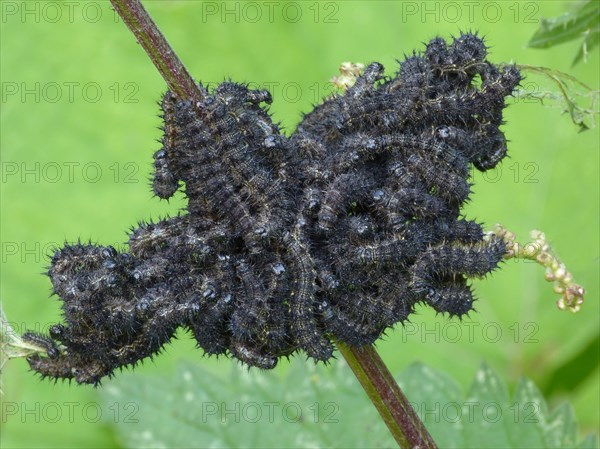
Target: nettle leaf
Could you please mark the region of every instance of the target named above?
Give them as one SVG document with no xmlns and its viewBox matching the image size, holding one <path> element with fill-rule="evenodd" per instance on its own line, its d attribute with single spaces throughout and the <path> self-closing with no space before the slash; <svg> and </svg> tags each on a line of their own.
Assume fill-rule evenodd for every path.
<svg viewBox="0 0 600 449">
<path fill-rule="evenodd" d="M 577 446 L 577 428 L 573 410 L 568 404 L 564 404 L 551 412 L 537 387 L 527 378 L 520 378 L 513 395 L 510 395 L 506 385 L 490 367 L 484 363 L 477 372 L 467 395 L 456 392 L 456 384 L 443 374 L 423 366 L 409 369 L 409 374 L 413 379 L 412 388 L 404 390 L 412 402 L 417 395 L 430 396 L 430 401 L 425 400 L 424 409 L 416 409 L 439 447 L 450 448 L 572 448 Z M 589 437 L 579 444 L 585 447 L 597 447 L 598 441 L 596 437 Z M 439 391 L 432 391 L 431 385 L 438 385 Z M 401 374 L 402 379 L 408 372 Z"/>
<path fill-rule="evenodd" d="M 229 376 L 216 377 L 193 363 L 182 363 L 173 378 L 144 378 L 139 375 L 123 375 L 104 387 L 102 395 L 107 404 L 134 402 L 138 405 L 135 422 L 119 422 L 115 424 L 117 433 L 124 446 L 145 448 L 168 447 L 205 447 L 218 448 L 263 447 L 267 448 L 296 447 L 306 448 L 325 447 L 394 447 L 394 441 L 350 371 L 343 363 L 335 363 L 331 366 L 319 366 L 294 360 L 283 378 L 280 372 L 252 370 L 234 365 Z"/>
<path fill-rule="evenodd" d="M 348 367 L 341 361 L 328 366 L 316 366 L 294 359 L 286 373 L 261 371 L 234 365 L 229 376 L 215 376 L 198 365 L 188 362 L 182 363 L 174 376 L 166 377 L 124 374 L 105 386 L 101 394 L 108 407 L 118 407 L 129 411 L 111 422 L 121 443 L 127 447 L 153 448 L 180 447 L 240 448 L 245 447 L 293 447 L 303 448 L 326 447 L 395 447 L 395 443 Z M 593 435 L 577 444 L 577 427 L 571 407 L 566 404 L 550 412 L 540 392 L 531 381 L 522 377 L 511 397 L 505 384 L 489 366 L 483 364 L 477 373 L 467 395 L 451 377 L 417 362 L 404 370 L 397 380 L 439 446 L 446 448 L 596 448 L 599 440 Z"/>
<path fill-rule="evenodd" d="M 572 63 L 572 67 L 573 66 L 582 60 L 587 63 L 587 56 L 591 51 L 595 47 L 600 43 L 600 24 L 598 21 L 600 19 L 597 15 L 596 19 L 596 23 L 595 27 L 589 29 L 582 33 L 584 37 L 582 44 L 577 54 Z M 600 11 L 600 7 L 599 9 L 596 11 Z"/>
<path fill-rule="evenodd" d="M 586 60 L 587 55 L 599 42 L 600 3 L 596 0 L 589 0 L 578 9 L 574 10 L 552 19 L 542 19 L 541 26 L 528 43 L 528 47 L 539 48 L 548 48 L 569 41 L 583 38 L 582 45 L 572 64 L 574 65 L 582 59 Z"/>
<path fill-rule="evenodd" d="M 398 380 L 399 385 L 425 424 L 428 430 L 438 445 L 444 447 L 464 447 L 464 428 L 462 420 L 462 405 L 464 394 L 460 386 L 447 375 L 419 363 L 414 363 L 402 372 Z"/>
<path fill-rule="evenodd" d="M 510 405 L 507 387 L 496 374 L 487 365 L 483 365 L 477 373 L 468 393 L 463 407 L 465 431 L 465 441 L 467 447 L 515 447 L 510 432 L 510 416 L 507 412 Z"/>
</svg>

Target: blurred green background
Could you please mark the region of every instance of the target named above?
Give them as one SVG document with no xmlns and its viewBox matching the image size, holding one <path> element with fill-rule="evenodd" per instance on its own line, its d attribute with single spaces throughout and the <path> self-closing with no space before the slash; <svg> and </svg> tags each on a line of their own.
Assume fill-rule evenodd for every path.
<svg viewBox="0 0 600 449">
<path fill-rule="evenodd" d="M 1 237 L 2 253 L 0 298 L 7 316 L 18 333 L 26 329 L 43 330 L 60 319 L 59 301 L 48 298 L 50 283 L 43 273 L 52 245 L 79 239 L 123 246 L 127 229 L 139 220 L 175 214 L 184 204 L 181 194 L 168 204 L 152 197 L 148 184 L 152 154 L 159 146 L 160 134 L 157 101 L 166 88 L 160 75 L 106 2 L 29 2 L 3 1 L 1 24 Z M 541 228 L 579 282 L 587 288 L 587 301 L 579 314 L 557 311 L 551 286 L 543 280 L 543 269 L 523 261 L 509 261 L 492 278 L 477 282 L 477 312 L 461 324 L 441 318 L 423 307 L 404 330 L 400 325 L 377 345 L 393 374 L 416 360 L 450 374 L 466 388 L 481 361 L 485 360 L 513 386 L 521 374 L 533 378 L 553 406 L 569 399 L 574 407 L 583 432 L 597 432 L 599 420 L 599 174 L 598 130 L 581 133 L 561 111 L 521 99 L 506 110 L 510 158 L 489 175 L 474 174 L 474 194 L 465 214 L 490 226 L 500 221 L 526 241 L 530 229 Z M 488 38 L 492 61 L 540 65 L 567 72 L 598 88 L 598 53 L 591 55 L 589 63 L 570 68 L 578 44 L 574 42 L 547 50 L 527 49 L 525 44 L 538 28 L 540 18 L 562 14 L 572 2 L 546 0 L 518 2 L 447 2 L 352 1 L 336 2 L 250 2 L 146 1 L 148 10 L 194 77 L 212 83 L 228 78 L 269 87 L 275 99 L 271 111 L 288 132 L 330 89 L 328 83 L 342 61 L 382 62 L 390 73 L 398 67 L 395 61 L 438 34 L 446 38 L 463 30 L 477 30 Z M 118 447 L 111 425 L 81 416 L 84 405 L 100 403 L 97 389 L 41 382 L 29 371 L 25 360 L 9 361 L 3 376 L 0 447 Z M 199 363 L 218 374 L 228 372 L 232 361 L 203 358 L 186 334 L 182 334 L 158 359 L 139 368 L 139 373 L 170 373 L 181 358 Z M 531 77 L 525 81 L 527 90 L 546 89 L 541 80 Z M 58 404 L 59 420 L 49 405 Z M 78 404 L 70 415 L 68 403 Z"/>
</svg>

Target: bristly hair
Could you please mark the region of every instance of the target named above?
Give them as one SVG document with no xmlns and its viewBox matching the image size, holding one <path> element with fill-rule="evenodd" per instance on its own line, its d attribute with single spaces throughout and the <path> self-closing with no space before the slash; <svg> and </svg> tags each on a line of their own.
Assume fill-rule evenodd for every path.
<svg viewBox="0 0 600 449">
<path fill-rule="evenodd" d="M 332 96 L 306 115 L 290 137 L 283 135 L 263 104 L 272 102 L 269 92 L 227 81 L 210 90 L 203 87 L 202 118 L 190 101 L 180 100 L 168 91 L 161 102 L 164 135 L 161 149 L 154 154 L 153 193 L 167 199 L 183 186 L 188 199 L 187 214 L 151 223 L 141 223 L 130 232 L 129 253 L 91 244 L 66 245 L 54 254 L 48 274 L 63 305 L 65 323 L 52 326 L 49 337 L 28 333 L 25 337 L 47 348 L 48 357 L 31 357 L 30 366 L 44 377 L 74 379 L 80 383 L 98 384 L 102 378 L 160 352 L 179 327 L 189 329 L 200 347 L 209 355 L 227 354 L 246 364 L 264 369 L 274 368 L 279 359 L 300 350 L 319 362 L 333 357 L 333 339 L 353 345 L 371 344 L 392 326 L 407 319 L 419 301 L 442 313 L 460 317 L 472 310 L 473 296 L 467 278 L 484 276 L 496 268 L 507 249 L 499 238 L 484 240 L 480 224 L 461 218 L 461 209 L 471 194 L 469 179 L 471 165 L 482 171 L 495 167 L 506 154 L 506 139 L 500 129 L 505 100 L 522 79 L 514 66 L 496 66 L 486 60 L 487 49 L 481 37 L 466 32 L 449 43 L 438 37 L 430 41 L 423 54 L 407 56 L 394 76 L 385 78 L 383 65 L 372 62 L 345 93 Z"/>
</svg>

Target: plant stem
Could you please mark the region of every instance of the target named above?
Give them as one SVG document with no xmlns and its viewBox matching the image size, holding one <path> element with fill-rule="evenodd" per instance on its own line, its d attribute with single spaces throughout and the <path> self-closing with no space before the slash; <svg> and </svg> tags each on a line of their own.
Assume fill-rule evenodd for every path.
<svg viewBox="0 0 600 449">
<path fill-rule="evenodd" d="M 379 413 L 394 438 L 401 448 L 438 449 L 436 444 L 394 379 L 374 347 L 370 345 L 359 347 L 349 346 L 341 342 L 337 342 L 337 346 Z"/>
<path fill-rule="evenodd" d="M 373 346 L 351 347 L 339 342 L 338 347 L 371 400 L 379 412 L 394 438 L 402 448 L 437 449 L 436 445 L 376 351 Z M 145 9 L 139 0 L 111 0 L 112 5 L 144 49 L 165 80 L 171 91 L 182 99 L 192 99 L 198 104 L 202 99 L 202 93 Z"/>
<path fill-rule="evenodd" d="M 164 37 L 139 0 L 110 0 L 115 10 L 135 36 L 138 42 L 144 49 L 166 82 L 170 90 L 181 99 L 190 99 L 197 103 L 201 102 L 203 95 L 183 64 Z"/>
</svg>

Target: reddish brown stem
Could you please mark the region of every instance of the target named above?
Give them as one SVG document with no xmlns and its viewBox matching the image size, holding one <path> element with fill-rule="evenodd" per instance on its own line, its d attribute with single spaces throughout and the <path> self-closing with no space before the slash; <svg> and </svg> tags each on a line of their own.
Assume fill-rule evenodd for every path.
<svg viewBox="0 0 600 449">
<path fill-rule="evenodd" d="M 338 342 L 337 344 L 339 349 L 384 421 L 397 443 L 402 448 L 437 449 L 437 446 L 420 419 L 401 390 L 374 347 L 370 345 L 359 347 L 354 347 Z"/>
<path fill-rule="evenodd" d="M 115 10 L 135 36 L 138 42 L 144 49 L 166 82 L 170 90 L 178 97 L 182 99 L 192 99 L 196 103 L 201 102 L 203 95 L 183 64 L 170 46 L 139 0 L 110 0 Z"/>
</svg>

